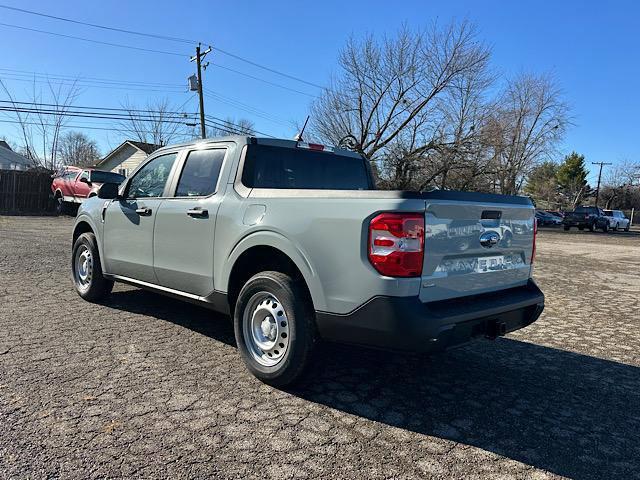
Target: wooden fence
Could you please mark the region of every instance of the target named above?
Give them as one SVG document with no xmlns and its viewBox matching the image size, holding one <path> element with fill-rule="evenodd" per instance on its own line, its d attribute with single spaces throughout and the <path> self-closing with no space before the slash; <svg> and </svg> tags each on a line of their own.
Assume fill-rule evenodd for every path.
<svg viewBox="0 0 640 480">
<path fill-rule="evenodd" d="M 0 170 L 0 214 L 17 215 L 25 215 L 49 214 L 53 213 L 55 209 L 55 205 L 52 197 L 51 186 L 52 181 L 51 172 L 45 171 L 32 171 Z"/>
</svg>

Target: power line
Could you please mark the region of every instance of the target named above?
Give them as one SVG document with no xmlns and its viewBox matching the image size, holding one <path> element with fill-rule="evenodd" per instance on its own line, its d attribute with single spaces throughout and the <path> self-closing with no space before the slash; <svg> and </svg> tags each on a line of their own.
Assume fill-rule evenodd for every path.
<svg viewBox="0 0 640 480">
<path fill-rule="evenodd" d="M 304 95 L 315 98 L 317 96 L 312 94 L 289 87 L 273 82 L 239 71 L 232 68 L 215 63 L 211 62 L 211 65 L 237 74 L 241 75 L 266 84 L 273 86 L 296 93 Z"/>
<path fill-rule="evenodd" d="M 63 117 L 125 121 L 152 121 L 173 124 L 185 124 L 189 120 L 195 120 L 197 113 L 177 112 L 166 112 L 150 110 L 103 107 L 94 107 L 38 103 L 0 100 L 0 112 L 9 112 L 42 115 L 57 115 Z M 241 125 L 213 116 L 207 115 L 204 123 L 211 122 L 213 127 L 223 127 L 229 130 L 235 129 L 237 134 L 243 134 L 245 130 Z M 269 134 L 255 130 L 257 134 L 275 138 Z M 9 104 L 2 107 L 2 104 Z"/>
<path fill-rule="evenodd" d="M 135 112 L 152 113 L 165 114 L 188 115 L 196 115 L 196 112 L 170 111 L 147 109 L 133 109 L 121 107 L 120 108 L 112 107 L 93 107 L 87 106 L 65 105 L 49 103 L 16 101 L 8 100 L 0 100 L 0 103 L 23 105 L 33 105 L 47 107 L 58 107 L 79 109 L 96 110 L 121 111 L 128 112 Z"/>
<path fill-rule="evenodd" d="M 28 14 L 85 26 L 123 33 L 175 42 L 195 44 L 197 41 L 189 39 L 169 36 L 155 34 L 96 24 L 43 13 L 15 7 L 0 4 L 0 8 L 6 9 Z M 213 49 L 223 54 L 253 66 L 287 78 L 296 81 L 318 88 L 323 89 L 324 87 L 320 85 L 253 61 L 217 47 L 213 47 Z"/>
<path fill-rule="evenodd" d="M 146 52 L 184 57 L 188 55 L 181 54 L 181 53 L 158 50 L 115 43 L 102 41 L 64 34 L 37 29 L 12 24 L 0 23 L 0 26 L 13 28 L 56 36 L 71 39 L 83 41 L 91 43 L 100 44 L 109 46 L 142 51 Z"/>
<path fill-rule="evenodd" d="M 108 84 L 119 84 L 137 86 L 153 86 L 186 89 L 184 85 L 171 83 L 164 83 L 141 81 L 108 79 L 96 77 L 87 77 L 83 75 L 72 76 L 68 75 L 54 74 L 43 72 L 37 72 L 4 68 L 0 68 L 0 72 L 8 72 L 13 75 L 28 76 L 33 76 L 45 78 L 77 80 L 77 81 L 103 83 Z"/>
<path fill-rule="evenodd" d="M 103 127 L 85 125 L 73 125 L 65 124 L 63 128 L 87 129 L 90 130 L 115 131 L 123 133 L 127 130 L 123 128 Z M 59 125 L 47 123 L 33 122 L 22 122 L 15 120 L 0 120 L 0 123 L 24 125 L 41 126 L 45 126 L 54 127 Z M 156 133 L 152 131 L 140 130 L 141 133 Z"/>
<path fill-rule="evenodd" d="M 58 33 L 5 23 L 0 22 L 0 26 L 2 26 L 51 35 L 70 39 L 77 40 L 114 47 L 129 49 L 151 53 L 162 54 L 182 57 L 187 56 L 180 53 L 161 50 L 151 49 L 116 43 L 108 42 Z M 235 69 L 211 62 L 211 65 L 252 79 L 273 86 L 296 93 L 311 97 L 315 97 L 315 95 L 260 78 Z"/>
</svg>

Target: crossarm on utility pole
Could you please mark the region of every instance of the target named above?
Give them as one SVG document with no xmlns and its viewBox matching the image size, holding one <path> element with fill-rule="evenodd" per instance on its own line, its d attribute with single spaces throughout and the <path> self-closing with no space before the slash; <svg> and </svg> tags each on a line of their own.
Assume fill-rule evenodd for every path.
<svg viewBox="0 0 640 480">
<path fill-rule="evenodd" d="M 213 49 L 209 46 L 204 52 L 201 52 L 200 43 L 196 47 L 196 55 L 189 60 L 192 61 L 196 60 L 197 70 L 198 87 L 199 103 L 200 123 L 201 129 L 201 136 L 203 139 L 206 138 L 206 127 L 205 123 L 204 102 L 203 92 L 202 75 L 202 64 L 201 60 Z"/>
</svg>

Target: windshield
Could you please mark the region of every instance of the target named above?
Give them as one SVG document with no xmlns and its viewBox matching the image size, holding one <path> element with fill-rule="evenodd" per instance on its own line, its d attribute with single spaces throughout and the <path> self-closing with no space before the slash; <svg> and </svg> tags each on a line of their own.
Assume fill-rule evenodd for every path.
<svg viewBox="0 0 640 480">
<path fill-rule="evenodd" d="M 91 181 L 97 183 L 113 183 L 120 184 L 126 178 L 122 175 L 117 173 L 101 171 L 97 170 L 93 170 L 91 173 Z"/>
<path fill-rule="evenodd" d="M 252 188 L 293 189 L 325 189 L 348 190 L 368 190 L 372 188 L 365 158 L 333 154 L 329 152 L 317 151 L 299 148 L 290 148 L 256 144 L 248 146 L 242 176 L 242 183 L 246 186 Z"/>
</svg>

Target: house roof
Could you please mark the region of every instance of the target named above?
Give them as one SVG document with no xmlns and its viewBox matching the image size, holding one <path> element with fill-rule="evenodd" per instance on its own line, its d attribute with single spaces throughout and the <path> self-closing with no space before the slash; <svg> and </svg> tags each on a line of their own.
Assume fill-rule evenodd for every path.
<svg viewBox="0 0 640 480">
<path fill-rule="evenodd" d="M 147 154 L 147 155 L 162 147 L 160 145 L 130 140 L 126 140 L 123 142 L 104 157 L 102 159 L 96 166 L 99 167 L 109 161 L 110 158 L 116 154 L 121 150 L 127 146 L 132 146 L 137 149 Z"/>
<path fill-rule="evenodd" d="M 13 151 L 6 142 L 0 140 L 0 165 L 9 166 L 13 164 L 17 164 L 22 165 L 27 168 L 32 167 L 32 162 L 25 157 Z"/>
<path fill-rule="evenodd" d="M 125 141 L 133 145 L 137 148 L 145 152 L 145 153 L 149 154 L 162 147 L 159 145 L 149 143 L 133 141 Z"/>
</svg>

